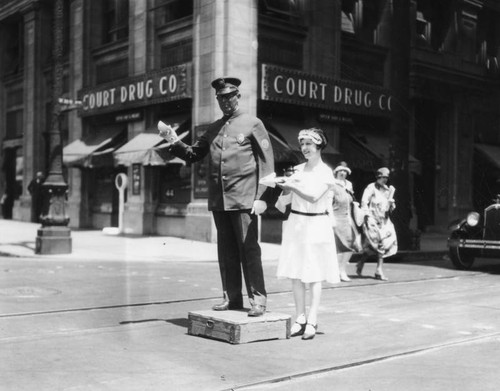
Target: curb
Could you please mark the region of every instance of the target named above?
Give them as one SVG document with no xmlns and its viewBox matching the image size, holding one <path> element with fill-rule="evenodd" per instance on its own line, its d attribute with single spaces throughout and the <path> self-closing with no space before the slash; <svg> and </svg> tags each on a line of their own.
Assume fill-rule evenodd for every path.
<svg viewBox="0 0 500 391">
<path fill-rule="evenodd" d="M 440 259 L 444 259 L 448 254 L 448 250 L 437 250 L 421 251 L 417 250 L 415 251 L 401 251 L 394 255 L 385 259 L 384 258 L 384 262 L 416 262 L 433 260 Z M 350 263 L 354 263 L 358 261 L 363 255 L 362 253 L 356 253 L 351 257 Z M 373 257 L 370 257 L 366 262 L 374 261 Z"/>
</svg>

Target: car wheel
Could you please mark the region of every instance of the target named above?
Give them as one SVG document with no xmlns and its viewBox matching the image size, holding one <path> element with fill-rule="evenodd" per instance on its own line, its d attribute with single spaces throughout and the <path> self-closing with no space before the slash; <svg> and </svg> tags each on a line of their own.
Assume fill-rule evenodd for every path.
<svg viewBox="0 0 500 391">
<path fill-rule="evenodd" d="M 457 247 L 450 247 L 449 252 L 450 258 L 455 268 L 461 270 L 469 270 L 472 266 L 475 258 L 473 254 L 471 254 L 470 250 L 465 249 Z M 458 235 L 452 235 L 452 237 L 458 238 Z"/>
</svg>

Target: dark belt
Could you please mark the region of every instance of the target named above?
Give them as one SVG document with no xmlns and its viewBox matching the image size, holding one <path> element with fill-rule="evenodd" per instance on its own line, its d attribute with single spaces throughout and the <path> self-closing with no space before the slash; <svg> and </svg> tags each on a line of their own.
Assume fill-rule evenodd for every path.
<svg viewBox="0 0 500 391">
<path fill-rule="evenodd" d="M 327 211 L 319 213 L 310 213 L 297 211 L 292 209 L 291 212 L 292 213 L 300 215 L 309 216 L 319 216 L 328 215 L 328 213 Z"/>
</svg>

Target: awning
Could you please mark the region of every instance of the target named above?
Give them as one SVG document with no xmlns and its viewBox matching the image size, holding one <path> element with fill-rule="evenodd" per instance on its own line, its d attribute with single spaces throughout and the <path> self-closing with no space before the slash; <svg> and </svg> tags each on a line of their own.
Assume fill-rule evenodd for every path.
<svg viewBox="0 0 500 391">
<path fill-rule="evenodd" d="M 296 164 L 304 161 L 304 158 L 301 152 L 299 143 L 297 138 L 299 130 L 299 127 L 280 121 L 276 121 L 270 122 L 264 121 L 264 124 L 269 133 L 274 154 L 275 162 L 284 162 Z M 339 152 L 334 147 L 329 144 L 322 153 L 339 155 Z"/>
<path fill-rule="evenodd" d="M 387 137 L 376 136 L 367 134 L 363 134 L 362 136 L 351 135 L 345 139 L 346 142 L 342 144 L 342 151 L 344 155 L 348 157 L 350 161 L 348 163 L 351 167 L 374 171 L 380 167 L 380 165 L 386 165 L 389 157 L 389 143 Z M 421 174 L 421 162 L 409 153 L 408 158 L 410 172 Z"/>
<path fill-rule="evenodd" d="M 295 164 L 302 160 L 302 156 L 299 152 L 295 151 L 283 140 L 277 135 L 270 131 L 269 130 L 269 134 L 273 151 L 275 162 L 284 163 L 289 162 L 287 163 Z"/>
<path fill-rule="evenodd" d="M 113 166 L 112 152 L 123 144 L 124 137 L 124 133 L 122 129 L 104 129 L 96 133 L 85 138 L 76 140 L 72 142 L 63 148 L 63 164 L 70 166 L 90 167 Z"/>
<path fill-rule="evenodd" d="M 475 149 L 483 155 L 486 160 L 490 162 L 495 168 L 500 169 L 500 146 L 483 144 L 474 144 Z"/>
<path fill-rule="evenodd" d="M 167 150 L 168 145 L 164 139 L 159 136 L 157 132 L 155 133 L 142 133 L 138 135 L 124 145 L 113 153 L 115 164 L 118 165 L 129 166 L 133 164 L 137 164 L 155 166 L 160 166 L 168 164 L 185 164 L 185 162 L 171 154 Z M 185 138 L 189 133 L 188 130 L 179 135 L 181 139 Z"/>
<path fill-rule="evenodd" d="M 21 137 L 18 138 L 8 139 L 3 140 L 2 145 L 2 149 L 13 148 L 22 147 L 23 145 L 23 138 Z"/>
<path fill-rule="evenodd" d="M 350 136 L 341 138 L 340 144 L 340 148 L 343 157 L 351 168 L 366 171 L 374 172 L 383 165 L 383 160 L 373 151 L 367 148 L 366 144 L 356 138 Z"/>
</svg>

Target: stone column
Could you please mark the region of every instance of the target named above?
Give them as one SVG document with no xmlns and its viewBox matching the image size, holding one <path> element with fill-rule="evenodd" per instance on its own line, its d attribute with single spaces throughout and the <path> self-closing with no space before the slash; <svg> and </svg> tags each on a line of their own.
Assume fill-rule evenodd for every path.
<svg viewBox="0 0 500 391">
<path fill-rule="evenodd" d="M 450 153 L 449 158 L 448 183 L 452 184 L 449 193 L 448 206 L 446 220 L 441 222 L 443 226 L 457 216 L 462 216 L 469 212 L 472 204 L 473 206 L 472 197 L 473 186 L 471 186 L 473 153 L 474 151 L 474 135 L 471 129 L 474 129 L 474 117 L 472 109 L 473 106 L 470 95 L 464 92 L 454 94 L 450 136 L 448 140 Z"/>
<path fill-rule="evenodd" d="M 2 197 L 6 190 L 6 181 L 5 174 L 4 170 L 0 168 L 0 197 Z M 0 78 L 0 100 L 4 101 L 6 94 L 4 82 L 3 78 Z M 4 124 L 6 120 L 6 115 L 5 104 L 0 104 L 0 121 Z M 6 136 L 6 131 L 5 126 L 0 126 L 0 140 L 4 140 Z M 0 52 L 5 54 L 6 50 L 6 40 L 0 40 Z M 0 149 L 2 156 L 0 159 L 0 164 L 3 164 L 5 157 L 5 150 L 2 149 L 3 145 L 0 143 Z M 3 75 L 5 71 L 4 69 L 5 65 L 5 57 L 0 63 L 0 75 Z M 6 27 L 0 23 L 0 36 L 5 36 Z M 0 214 L 1 216 L 1 209 Z"/>
<path fill-rule="evenodd" d="M 258 15 L 257 0 L 240 0 L 236 1 L 218 0 L 194 0 L 193 77 L 194 78 L 192 120 L 194 133 L 197 126 L 208 124 L 223 116 L 217 103 L 213 89 L 210 84 L 215 78 L 225 76 L 232 76 L 240 78 L 242 82 L 240 89 L 242 97 L 240 103 L 241 108 L 246 112 L 252 115 L 256 114 L 258 86 L 257 51 L 258 46 L 257 37 L 257 19 Z M 207 211 L 207 199 L 195 199 L 193 194 L 192 201 L 188 207 L 188 214 L 186 218 L 186 234 L 188 238 L 215 242 L 217 237 L 211 214 Z"/>
<path fill-rule="evenodd" d="M 409 189 L 409 162 L 408 164 L 410 123 L 409 114 L 409 82 L 410 60 L 410 45 L 411 35 L 409 26 L 410 10 L 410 0 L 393 0 L 393 20 L 390 53 L 390 74 L 389 78 L 393 101 L 392 117 L 390 129 L 390 146 L 389 167 L 391 171 L 391 181 L 396 189 L 396 200 L 397 206 L 392 219 L 395 225 L 400 249 L 409 249 L 411 242 L 411 234 L 409 228 L 411 211 Z"/>
<path fill-rule="evenodd" d="M 339 79 L 341 78 L 341 5 L 340 1 L 323 0 L 319 0 L 312 2 L 307 2 L 306 6 L 305 15 L 309 14 L 311 22 L 308 27 L 308 32 L 304 46 L 304 71 L 311 74 L 322 75 Z M 320 122 L 316 111 L 307 111 L 305 122 L 308 127 L 318 127 L 324 130 L 329 140 L 329 143 L 338 149 L 339 143 L 339 134 L 340 130 L 338 125 L 332 123 Z"/>
<path fill-rule="evenodd" d="M 129 182 L 127 201 L 125 205 L 124 218 L 124 231 L 128 233 L 139 234 L 149 234 L 153 232 L 153 225 L 155 209 L 147 195 L 151 193 L 150 182 L 146 180 L 146 176 L 147 170 L 142 166 L 140 167 L 141 183 L 140 194 L 136 195 L 132 194 L 132 167 L 129 167 L 127 174 Z M 130 25 L 129 32 L 129 70 L 130 75 L 140 75 L 147 72 L 147 51 L 149 46 L 148 27 L 148 9 L 146 0 L 138 0 L 130 3 L 129 14 Z M 140 121 L 132 122 L 128 124 L 128 139 L 130 140 L 145 130 L 146 126 L 146 117 Z"/>
<path fill-rule="evenodd" d="M 45 132 L 44 112 L 45 112 L 43 88 L 42 57 L 41 52 L 43 48 L 43 35 L 42 23 L 44 18 L 42 14 L 43 10 L 38 7 L 33 6 L 24 13 L 24 75 L 23 80 L 24 100 L 24 127 L 23 148 L 24 164 L 22 194 L 19 200 L 15 201 L 13 216 L 14 220 L 31 221 L 31 197 L 27 189 L 29 182 L 34 178 L 36 171 L 45 171 L 43 132 Z"/>
</svg>

